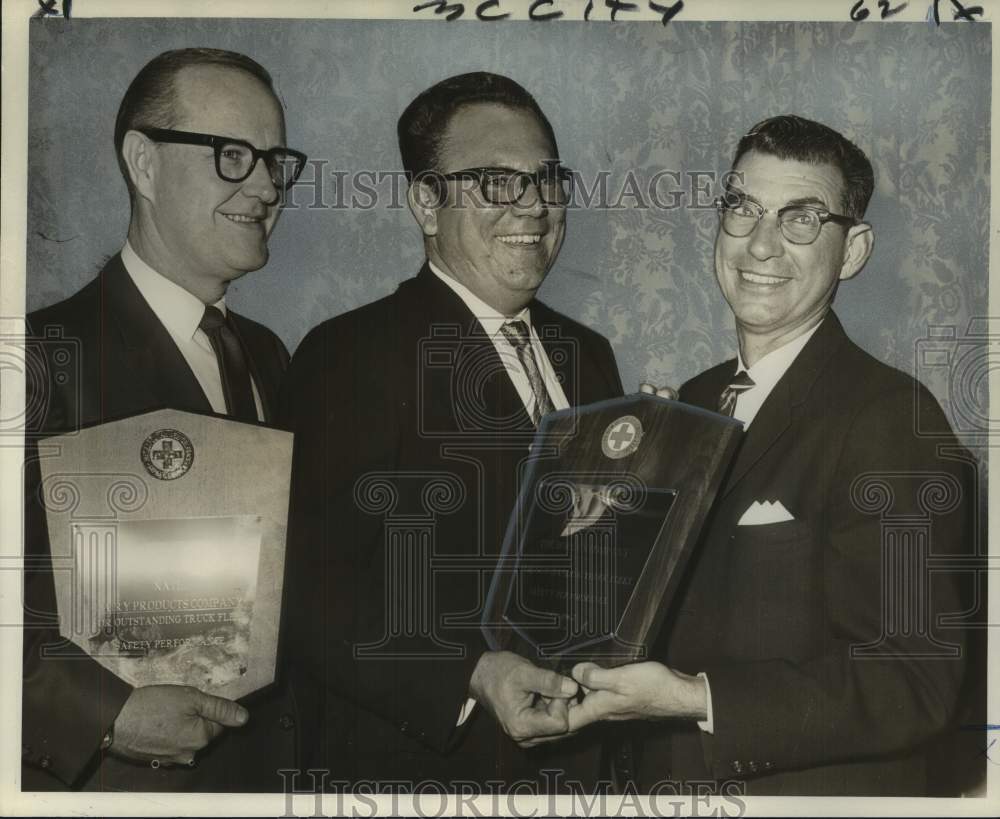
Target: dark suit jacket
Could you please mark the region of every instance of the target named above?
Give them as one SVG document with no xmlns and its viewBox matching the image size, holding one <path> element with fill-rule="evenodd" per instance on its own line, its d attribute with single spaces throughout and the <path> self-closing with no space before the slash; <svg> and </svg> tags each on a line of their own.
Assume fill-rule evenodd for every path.
<svg viewBox="0 0 1000 819">
<path fill-rule="evenodd" d="M 296 433 L 290 532 L 290 584 L 287 640 L 297 700 L 316 731 L 308 740 L 308 765 L 329 768 L 333 780 L 469 781 L 535 779 L 546 763 L 594 777 L 596 738 L 526 754 L 517 748 L 480 704 L 462 727 L 455 728 L 474 668 L 486 646 L 479 627 L 482 607 L 534 430 L 492 344 L 461 299 L 425 266 L 418 276 L 403 283 L 393 295 L 321 324 L 305 338 L 293 359 L 283 390 L 283 419 Z M 571 404 L 581 404 L 622 394 L 611 347 L 604 338 L 535 301 L 530 316 Z"/>
<path fill-rule="evenodd" d="M 923 794 L 926 784 L 920 744 L 944 728 L 955 709 L 964 663 L 943 644 L 962 649 L 962 631 L 935 627 L 938 614 L 964 610 L 954 571 L 928 573 L 926 564 L 916 563 L 916 576 L 903 574 L 907 549 L 895 550 L 907 530 L 936 558 L 968 548 L 972 459 L 957 446 L 938 404 L 922 384 L 872 358 L 849 340 L 832 312 L 782 377 L 751 424 L 715 506 L 676 610 L 672 614 L 657 650 L 661 659 L 685 673 L 707 672 L 714 711 L 714 736 L 660 724 L 646 740 L 643 785 L 662 779 L 746 779 L 748 794 Z M 736 368 L 730 360 L 685 383 L 680 399 L 712 409 Z M 795 520 L 755 526 L 736 525 L 753 501 L 780 501 Z M 899 597 L 912 587 L 912 576 L 924 578 L 914 598 Z M 868 643 L 877 645 L 860 656 L 850 652 Z M 886 578 L 897 578 L 894 590 L 886 592 Z"/>
<path fill-rule="evenodd" d="M 98 753 L 100 741 L 133 689 L 88 657 L 40 658 L 42 645 L 59 642 L 54 591 L 47 563 L 48 545 L 44 513 L 36 501 L 39 474 L 34 446 L 28 445 L 26 461 L 26 623 L 24 657 L 22 756 L 23 790 L 75 788 L 106 790 L 281 790 L 282 782 L 275 769 L 294 764 L 294 706 L 286 691 L 275 691 L 250 704 L 251 718 L 245 727 L 230 731 L 199 755 L 197 769 L 152 769 Z M 28 324 L 36 342 L 29 343 L 28 428 L 33 435 L 59 433 L 164 407 L 211 414 L 212 408 L 179 350 L 133 283 L 116 254 L 94 280 L 68 299 L 29 315 Z M 288 364 L 287 350 L 271 331 L 250 319 L 231 314 L 247 351 L 266 419 L 273 422 L 281 377 Z M 61 356 L 68 349 L 79 367 L 79 379 Z"/>
</svg>

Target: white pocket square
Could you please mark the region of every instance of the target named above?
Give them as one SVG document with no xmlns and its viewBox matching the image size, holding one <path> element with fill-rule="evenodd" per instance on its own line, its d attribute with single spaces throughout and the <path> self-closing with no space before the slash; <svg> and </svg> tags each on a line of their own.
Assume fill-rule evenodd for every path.
<svg viewBox="0 0 1000 819">
<path fill-rule="evenodd" d="M 778 523 L 795 520 L 791 514 L 780 501 L 755 501 L 744 513 L 738 521 L 738 526 L 750 526 Z"/>
</svg>

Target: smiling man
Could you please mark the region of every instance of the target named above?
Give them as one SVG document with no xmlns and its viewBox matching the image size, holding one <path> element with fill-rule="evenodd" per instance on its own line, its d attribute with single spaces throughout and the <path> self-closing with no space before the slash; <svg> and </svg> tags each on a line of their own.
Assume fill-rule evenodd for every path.
<svg viewBox="0 0 1000 819">
<path fill-rule="evenodd" d="M 80 385 L 46 380 L 44 428 L 31 432 L 49 434 L 162 408 L 224 414 L 246 422 L 274 422 L 280 382 L 289 357 L 281 341 L 269 329 L 226 308 L 224 297 L 230 282 L 268 262 L 268 238 L 277 220 L 286 190 L 294 183 L 306 157 L 285 147 L 285 119 L 267 70 L 245 55 L 210 49 L 186 49 L 159 54 L 136 75 L 121 103 L 114 131 L 114 148 L 130 195 L 131 216 L 127 240 L 94 280 L 68 299 L 28 316 L 28 325 L 39 337 L 54 329 L 80 344 Z M 44 617 L 55 610 L 51 573 L 42 570 L 27 575 L 22 787 L 27 790 L 71 787 L 102 790 L 279 790 L 283 784 L 277 770 L 295 763 L 292 709 L 283 692 L 273 692 L 249 708 L 187 687 L 162 685 L 133 689 L 87 656 L 45 656 L 47 645 L 60 642 Z M 44 515 L 27 491 L 26 547 L 44 565 L 48 550 Z M 27 459 L 28 486 L 37 479 L 37 465 Z"/>
<path fill-rule="evenodd" d="M 410 179 L 409 206 L 421 231 L 427 263 L 392 295 L 324 323 L 307 336 L 293 358 L 281 404 L 296 435 L 290 529 L 291 597 L 298 602 L 287 629 L 296 696 L 303 710 L 316 715 L 305 761 L 308 767 L 329 769 L 334 779 L 453 783 L 532 782 L 539 789 L 555 787 L 538 774 L 546 766 L 589 781 L 597 775 L 596 742 L 560 744 L 554 752 L 530 746 L 566 734 L 568 698 L 577 692 L 577 683 L 508 652 L 489 652 L 479 630 L 480 614 L 518 488 L 518 473 L 540 417 L 551 410 L 622 394 L 612 350 L 606 340 L 534 299 L 564 241 L 570 176 L 560 165 L 552 127 L 531 95 L 509 78 L 485 72 L 451 77 L 421 93 L 398 120 L 399 151 Z"/>
<path fill-rule="evenodd" d="M 932 571 L 926 555 L 942 558 L 969 548 L 972 462 L 959 448 L 937 403 L 918 381 L 877 361 L 851 342 L 831 308 L 838 285 L 858 274 L 873 250 L 873 227 L 862 220 L 874 186 L 873 170 L 862 150 L 820 122 L 780 115 L 756 125 L 737 145 L 732 185 L 718 201 L 720 224 L 714 251 L 718 284 L 735 317 L 739 355 L 684 384 L 680 399 L 742 420 L 748 431 L 722 488 L 683 589 L 650 661 L 612 670 L 581 663 L 572 676 L 591 692 L 569 714 L 575 730 L 595 720 L 646 720 L 639 781 L 644 789 L 661 780 L 709 781 L 744 780 L 748 794 L 923 795 L 928 789 L 924 744 L 946 728 L 955 710 L 964 667 L 962 630 L 941 628 L 940 615 L 965 610 L 953 571 Z M 898 541 L 892 523 L 919 522 L 926 540 Z"/>
</svg>

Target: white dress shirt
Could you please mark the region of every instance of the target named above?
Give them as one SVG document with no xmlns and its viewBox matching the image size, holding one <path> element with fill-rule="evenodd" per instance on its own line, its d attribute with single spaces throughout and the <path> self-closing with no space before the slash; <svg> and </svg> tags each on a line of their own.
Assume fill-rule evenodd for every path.
<svg viewBox="0 0 1000 819">
<path fill-rule="evenodd" d="M 530 319 L 530 310 L 526 307 L 514 316 L 505 316 L 487 304 L 464 285 L 441 271 L 432 262 L 428 261 L 431 271 L 458 295 L 483 327 L 484 331 L 490 338 L 516 390 L 529 417 L 533 417 L 536 400 L 529 381 L 515 349 L 500 330 L 507 321 L 522 320 L 528 325 L 531 345 L 550 400 L 555 410 L 567 409 L 569 404 Z M 456 725 L 461 725 L 466 721 L 476 704 L 475 698 L 470 698 L 463 704 Z"/>
<path fill-rule="evenodd" d="M 140 258 L 127 240 L 120 255 L 123 265 L 140 293 L 173 340 L 200 385 L 214 412 L 227 415 L 227 410 L 218 360 L 207 335 L 199 327 L 206 308 L 200 299 L 156 271 Z M 257 387 L 250 376 L 258 420 L 263 420 L 262 407 Z M 213 305 L 226 314 L 225 301 L 223 297 Z"/>
<path fill-rule="evenodd" d="M 501 326 L 510 321 L 521 320 L 527 325 L 532 349 L 554 410 L 568 409 L 569 403 L 530 319 L 530 310 L 526 307 L 514 316 L 505 316 L 487 304 L 464 285 L 446 274 L 429 261 L 430 270 L 458 295 L 480 323 L 492 342 L 516 390 L 529 417 L 533 417 L 536 400 L 529 381 L 515 349 L 501 331 Z"/>
<path fill-rule="evenodd" d="M 742 421 L 748 429 L 768 396 L 787 371 L 822 322 L 819 323 L 791 341 L 765 355 L 750 368 L 746 368 L 741 352 L 738 352 L 738 361 L 736 373 L 746 372 L 755 385 L 737 395 L 733 418 Z M 707 733 L 714 733 L 714 723 L 710 683 L 707 676 L 703 672 L 696 675 L 705 681 L 707 698 L 707 718 L 698 722 L 698 726 Z"/>
<path fill-rule="evenodd" d="M 754 386 L 740 393 L 737 398 L 733 417 L 743 422 L 746 428 L 750 425 L 769 394 L 819 327 L 820 322 L 791 341 L 765 355 L 751 367 L 747 368 L 742 358 L 742 354 L 738 351 L 738 364 L 736 373 L 746 372 L 753 381 Z"/>
</svg>

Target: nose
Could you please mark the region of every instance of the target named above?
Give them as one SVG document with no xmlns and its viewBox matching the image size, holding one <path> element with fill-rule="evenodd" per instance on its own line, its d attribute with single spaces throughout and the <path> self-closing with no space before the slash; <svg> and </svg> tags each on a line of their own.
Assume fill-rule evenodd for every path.
<svg viewBox="0 0 1000 819">
<path fill-rule="evenodd" d="M 748 250 L 753 257 L 760 261 L 783 255 L 784 251 L 784 246 L 777 215 L 770 213 L 764 213 L 751 234 Z"/>
<path fill-rule="evenodd" d="M 263 156 L 258 158 L 250 175 L 243 183 L 242 191 L 245 195 L 258 199 L 266 205 L 270 206 L 278 203 L 283 193 L 275 186 Z"/>
</svg>

